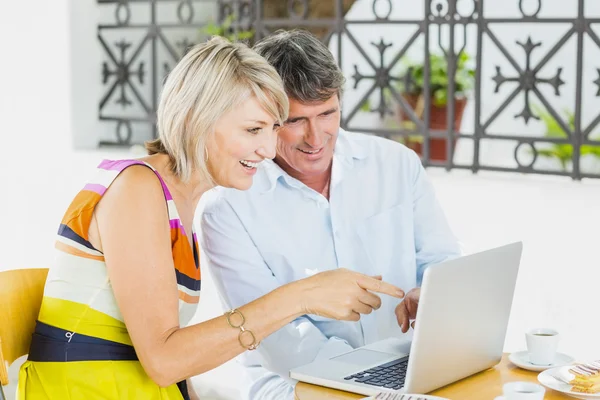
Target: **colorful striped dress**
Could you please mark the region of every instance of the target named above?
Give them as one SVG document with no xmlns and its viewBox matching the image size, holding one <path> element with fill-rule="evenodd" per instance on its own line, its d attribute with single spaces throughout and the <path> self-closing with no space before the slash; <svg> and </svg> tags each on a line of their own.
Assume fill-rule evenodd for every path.
<svg viewBox="0 0 600 400">
<path fill-rule="evenodd" d="M 99 165 L 95 178 L 82 189 L 73 200 L 60 225 L 55 246 L 57 251 L 54 264 L 50 267 L 41 308 L 28 359 L 19 371 L 19 399 L 33 400 L 42 399 L 188 399 L 185 381 L 162 389 L 148 377 L 137 358 L 128 331 L 116 302 L 102 252 L 94 248 L 88 240 L 88 233 L 95 207 L 109 186 L 123 170 L 132 165 L 143 165 L 152 169 L 162 184 L 170 222 L 172 252 L 178 286 L 180 325 L 185 326 L 195 313 L 200 294 L 199 250 L 196 236 L 193 231 L 193 250 L 190 245 L 172 197 L 164 181 L 151 165 L 137 160 L 104 161 Z"/>
</svg>

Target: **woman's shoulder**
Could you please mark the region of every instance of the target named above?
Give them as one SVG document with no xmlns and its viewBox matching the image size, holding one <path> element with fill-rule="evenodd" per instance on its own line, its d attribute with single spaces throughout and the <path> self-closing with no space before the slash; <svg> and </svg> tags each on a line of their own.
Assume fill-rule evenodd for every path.
<svg viewBox="0 0 600 400">
<path fill-rule="evenodd" d="M 92 210 L 101 203 L 110 203 L 117 201 L 130 202 L 134 204 L 141 199 L 148 201 L 155 199 L 164 201 L 164 197 L 162 183 L 151 166 L 139 160 L 132 159 L 130 160 L 103 160 L 97 167 L 95 172 L 73 199 L 63 218 L 63 223 L 77 217 L 86 210 Z"/>
<path fill-rule="evenodd" d="M 126 214 L 130 215 L 140 210 L 157 210 L 164 207 L 165 202 L 161 184 L 154 171 L 142 162 L 135 160 L 120 160 L 116 161 L 104 160 L 99 165 L 96 172 L 79 191 L 71 201 L 61 220 L 58 235 L 74 240 L 91 249 L 95 249 L 95 246 L 88 242 L 93 216 L 97 214 L 97 210 L 114 211 L 113 215 L 122 216 Z"/>
<path fill-rule="evenodd" d="M 99 175 L 106 175 L 103 179 L 106 184 L 103 196 L 111 200 L 125 201 L 134 204 L 138 201 L 144 200 L 146 201 L 159 200 L 164 204 L 164 186 L 161 177 L 151 165 L 140 160 L 134 159 L 130 160 L 103 160 L 98 167 Z"/>
</svg>

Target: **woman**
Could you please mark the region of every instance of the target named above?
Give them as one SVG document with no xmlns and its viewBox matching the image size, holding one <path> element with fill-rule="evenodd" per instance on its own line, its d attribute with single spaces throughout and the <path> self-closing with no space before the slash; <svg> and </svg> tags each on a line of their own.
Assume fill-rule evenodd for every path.
<svg viewBox="0 0 600 400">
<path fill-rule="evenodd" d="M 98 168 L 97 175 L 75 198 L 61 223 L 56 244 L 59 255 L 49 273 L 44 296 L 28 360 L 22 367 L 19 382 L 19 397 L 26 399 L 179 399 L 194 396 L 186 379 L 214 368 L 246 350 L 254 350 L 263 338 L 305 313 L 356 321 L 361 313 L 369 313 L 380 306 L 380 298 L 368 290 L 403 297 L 403 291 L 380 280 L 345 270 L 329 271 L 282 287 L 224 316 L 184 328 L 194 313 L 199 300 L 200 282 L 199 252 L 192 221 L 197 204 L 203 193 L 217 185 L 243 190 L 249 188 L 258 165 L 263 159 L 275 157 L 276 128 L 287 118 L 288 102 L 278 75 L 266 61 L 242 44 L 233 44 L 217 38 L 190 50 L 170 74 L 164 85 L 157 114 L 159 139 L 148 144 L 149 156 L 138 160 L 103 161 Z"/>
</svg>

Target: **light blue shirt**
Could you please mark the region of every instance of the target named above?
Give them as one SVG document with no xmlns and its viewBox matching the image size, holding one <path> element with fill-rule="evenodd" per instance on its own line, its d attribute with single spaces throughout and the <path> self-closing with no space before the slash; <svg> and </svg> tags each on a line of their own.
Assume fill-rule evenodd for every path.
<svg viewBox="0 0 600 400">
<path fill-rule="evenodd" d="M 287 283 L 308 277 L 319 272 L 343 267 L 370 275 L 382 275 L 383 279 L 406 290 L 419 286 L 426 266 L 460 255 L 459 244 L 448 225 L 418 156 L 403 145 L 383 138 L 340 131 L 334 153 L 329 200 L 286 173 L 272 161 L 264 161 L 255 176 L 252 188 L 247 191 L 218 188 L 206 204 L 202 218 L 203 248 L 209 261 L 210 270 L 225 307 L 229 309 L 241 306 Z M 383 307 L 369 315 L 362 315 L 360 322 L 343 322 L 310 315 L 299 318 L 262 341 L 257 351 L 246 352 L 237 358 L 247 372 L 241 391 L 245 399 L 293 399 L 294 380 L 289 377 L 289 370 L 319 358 L 330 357 L 393 335 L 402 335 L 393 311 L 400 300 L 381 294 Z"/>
</svg>

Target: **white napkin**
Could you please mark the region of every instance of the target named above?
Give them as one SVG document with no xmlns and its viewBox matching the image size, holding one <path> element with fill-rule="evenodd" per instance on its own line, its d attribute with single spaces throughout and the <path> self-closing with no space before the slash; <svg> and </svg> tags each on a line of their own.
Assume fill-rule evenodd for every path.
<svg viewBox="0 0 600 400">
<path fill-rule="evenodd" d="M 365 398 L 361 400 L 449 400 L 444 398 L 435 396 L 415 394 L 392 393 L 388 392 L 381 392 L 373 396 Z"/>
</svg>

